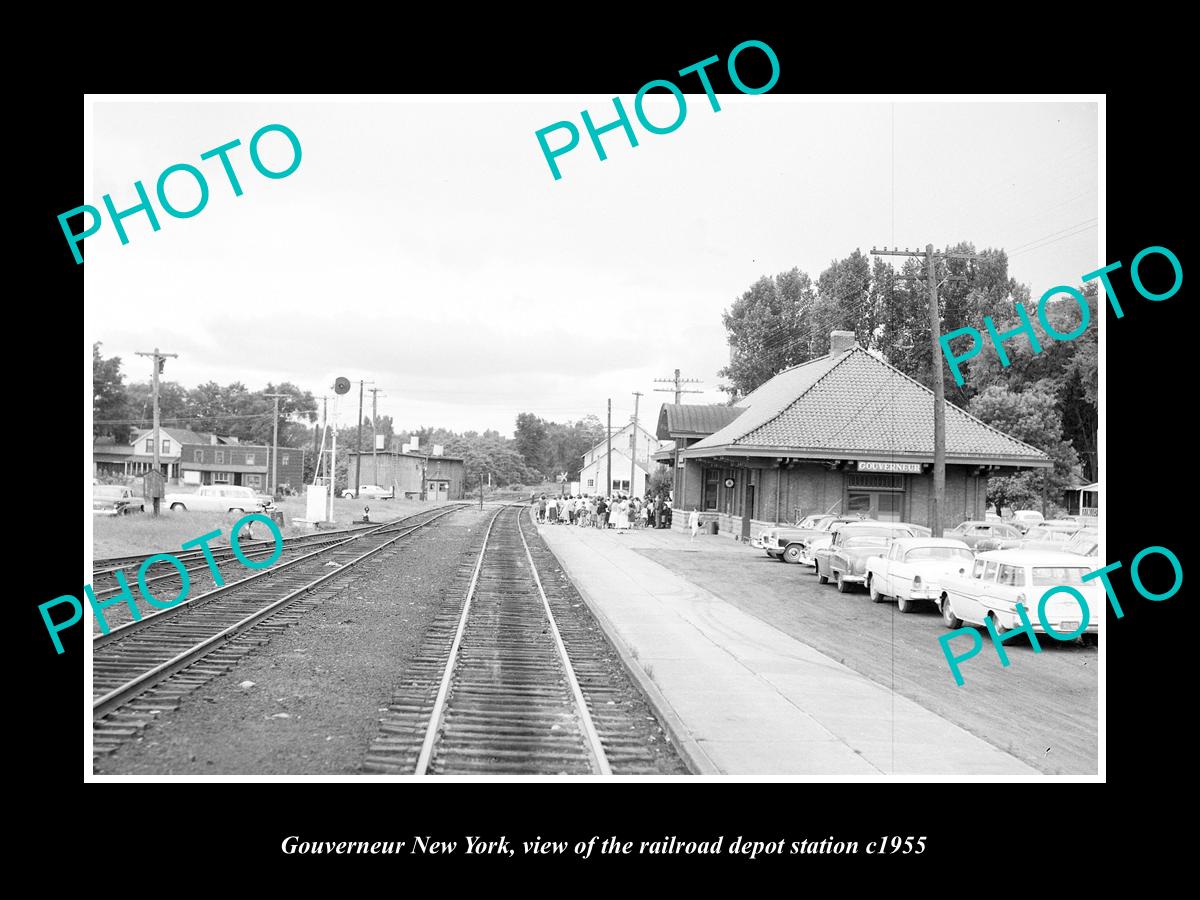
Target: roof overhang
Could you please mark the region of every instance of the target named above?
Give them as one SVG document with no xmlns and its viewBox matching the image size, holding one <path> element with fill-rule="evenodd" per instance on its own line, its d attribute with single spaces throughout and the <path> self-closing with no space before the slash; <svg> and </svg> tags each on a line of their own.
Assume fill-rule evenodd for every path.
<svg viewBox="0 0 1200 900">
<path fill-rule="evenodd" d="M 890 462 L 901 461 L 934 464 L 933 454 L 920 453 L 868 452 L 853 450 L 811 449 L 807 448 L 738 445 L 726 445 L 709 447 L 690 447 L 683 451 L 684 459 L 696 459 L 716 457 L 752 457 L 769 459 L 778 464 L 783 460 Z M 1054 464 L 1048 457 L 1042 459 L 991 454 L 967 455 L 947 453 L 946 464 L 977 466 L 989 465 L 1022 468 L 1048 468 Z"/>
</svg>

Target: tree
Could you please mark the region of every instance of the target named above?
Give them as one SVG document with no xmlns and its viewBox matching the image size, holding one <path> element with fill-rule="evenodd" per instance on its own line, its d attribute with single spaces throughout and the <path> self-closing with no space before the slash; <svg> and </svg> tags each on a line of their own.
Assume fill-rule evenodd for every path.
<svg viewBox="0 0 1200 900">
<path fill-rule="evenodd" d="M 664 466 L 658 466 L 651 474 L 646 486 L 646 500 L 653 500 L 659 498 L 667 499 L 673 488 L 672 474 L 670 469 Z"/>
<path fill-rule="evenodd" d="M 121 421 L 127 417 L 126 391 L 123 381 L 120 357 L 103 358 L 100 353 L 101 341 L 93 344 L 93 437 L 111 436 L 120 444 L 128 441 L 130 430 L 129 425 Z"/>
<path fill-rule="evenodd" d="M 730 363 L 718 372 L 718 376 L 730 379 L 730 384 L 721 388 L 732 396 L 744 396 L 784 369 L 806 361 L 813 357 L 815 295 L 811 279 L 797 267 L 773 277 L 763 276 L 722 314 L 730 348 Z"/>
<path fill-rule="evenodd" d="M 1014 475 L 989 478 L 988 483 L 988 501 L 996 504 L 998 513 L 1003 506 L 1040 506 L 1044 501 L 1058 505 L 1064 488 L 1077 483 L 1080 476 L 1079 459 L 1074 447 L 1062 437 L 1062 419 L 1053 383 L 1048 380 L 1035 383 L 1023 391 L 1017 392 L 997 383 L 989 386 L 970 401 L 970 412 L 988 424 L 1047 453 L 1053 462 L 1052 468 L 1027 471 Z"/>
<path fill-rule="evenodd" d="M 517 416 L 515 438 L 517 451 L 524 459 L 527 466 L 541 473 L 547 473 L 551 467 L 550 450 L 547 427 L 545 421 L 531 413 L 522 413 Z"/>
</svg>

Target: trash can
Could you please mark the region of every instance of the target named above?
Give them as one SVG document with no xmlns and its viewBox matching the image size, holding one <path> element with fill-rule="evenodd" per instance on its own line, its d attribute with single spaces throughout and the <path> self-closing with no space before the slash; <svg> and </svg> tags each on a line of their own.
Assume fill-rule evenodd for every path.
<svg viewBox="0 0 1200 900">
<path fill-rule="evenodd" d="M 706 533 L 714 535 L 718 533 L 718 523 L 715 519 L 706 524 L 705 529 Z"/>
</svg>

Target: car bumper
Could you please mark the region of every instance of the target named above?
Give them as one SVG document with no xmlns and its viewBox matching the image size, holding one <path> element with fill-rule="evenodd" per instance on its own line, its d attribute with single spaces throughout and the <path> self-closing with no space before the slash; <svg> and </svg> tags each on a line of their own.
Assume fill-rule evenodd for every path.
<svg viewBox="0 0 1200 900">
<path fill-rule="evenodd" d="M 852 574 L 842 573 L 840 577 L 843 582 L 852 583 L 857 583 L 861 584 L 866 582 L 866 578 L 865 574 Z"/>
<path fill-rule="evenodd" d="M 110 508 L 108 509 L 93 509 L 93 515 L 104 516 L 117 516 L 120 511 Z"/>
<path fill-rule="evenodd" d="M 916 600 L 926 600 L 935 601 L 940 599 L 941 594 L 940 590 L 930 589 L 923 589 L 921 590 L 910 590 L 907 595 L 909 599 Z"/>
<path fill-rule="evenodd" d="M 1078 628 L 1080 621 L 1079 617 L 1072 619 L 1049 619 L 1049 623 L 1054 631 L 1061 635 L 1070 634 Z M 1014 630 L 1021 627 L 1022 623 L 1017 615 L 998 612 L 994 614 L 1004 628 Z M 1031 617 L 1031 625 L 1035 633 L 1042 634 L 1047 633 L 1039 617 Z M 1099 628 L 1099 623 L 1095 617 L 1091 617 L 1087 627 L 1083 633 L 1090 634 L 1098 634 Z"/>
</svg>

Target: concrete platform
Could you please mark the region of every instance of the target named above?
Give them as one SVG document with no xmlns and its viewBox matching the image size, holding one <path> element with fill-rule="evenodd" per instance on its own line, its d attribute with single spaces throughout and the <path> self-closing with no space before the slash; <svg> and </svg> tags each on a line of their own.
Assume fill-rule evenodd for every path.
<svg viewBox="0 0 1200 900">
<path fill-rule="evenodd" d="M 622 532 L 546 524 L 538 529 L 647 691 L 682 752 L 699 774 L 770 777 L 976 776 L 985 779 L 1040 780 L 1042 773 L 916 703 L 871 680 L 636 552 L 634 547 L 656 547 L 707 553 L 762 553 L 714 535 L 689 536 L 668 530 L 635 529 Z"/>
</svg>

